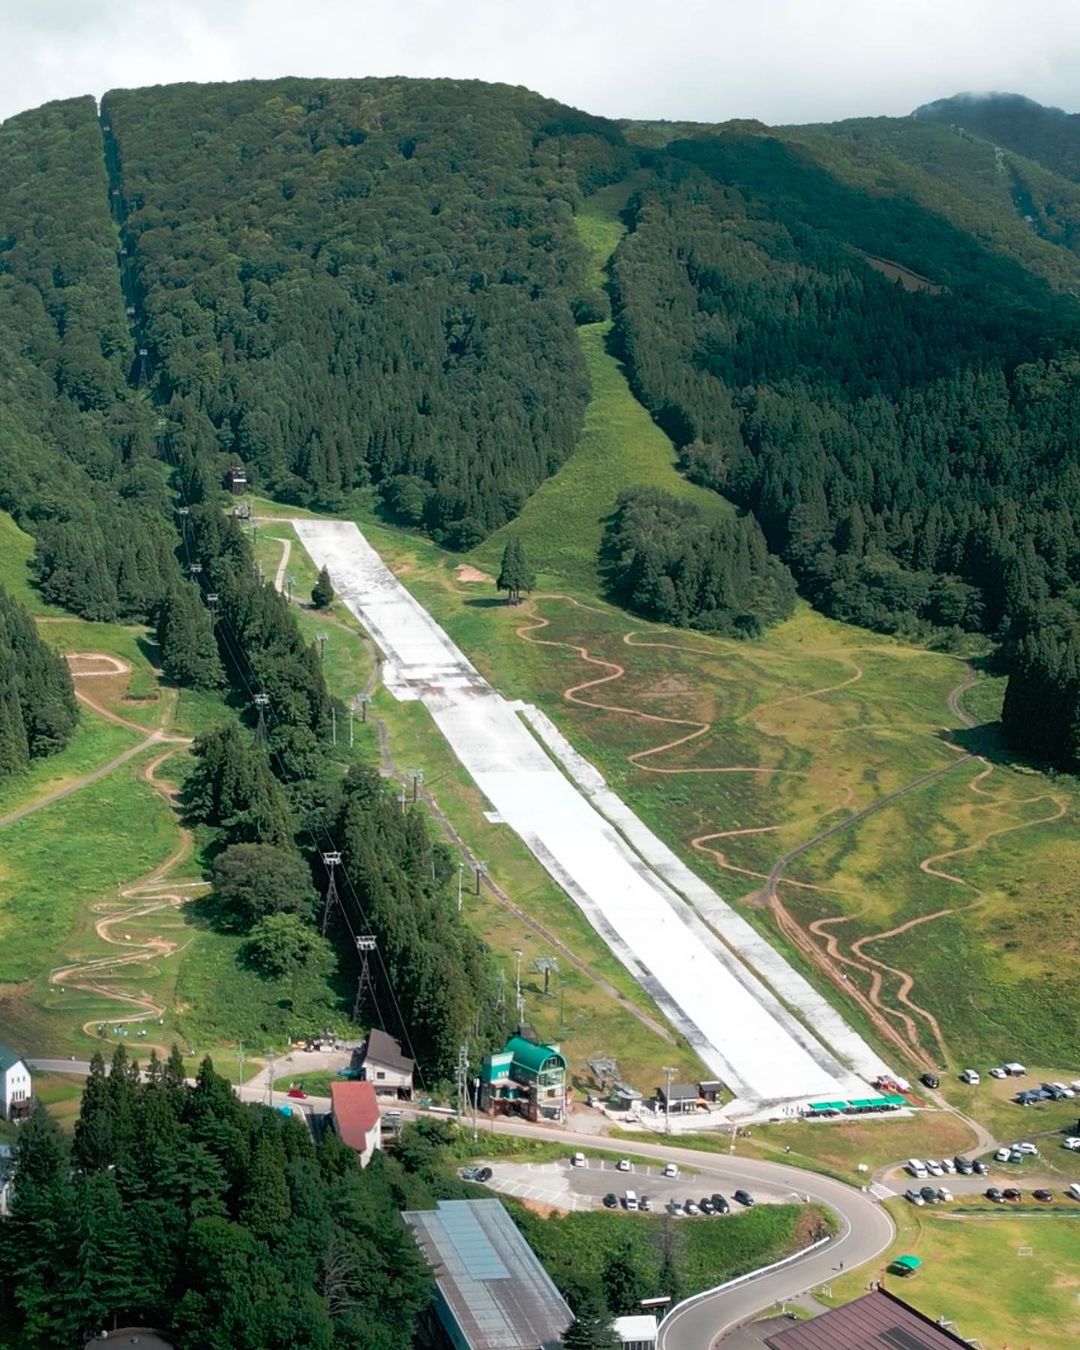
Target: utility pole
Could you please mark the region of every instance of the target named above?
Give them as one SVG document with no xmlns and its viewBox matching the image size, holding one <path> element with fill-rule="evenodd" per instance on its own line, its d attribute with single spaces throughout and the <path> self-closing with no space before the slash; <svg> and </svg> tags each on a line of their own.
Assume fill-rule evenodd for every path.
<svg viewBox="0 0 1080 1350">
<path fill-rule="evenodd" d="M 516 964 L 515 985 L 515 1001 L 519 1023 L 523 1022 L 524 1012 L 524 1002 L 521 987 L 521 964 L 524 952 L 520 949 L 515 949 Z"/>
<path fill-rule="evenodd" d="M 476 859 L 473 864 L 475 872 L 475 893 L 478 898 L 481 894 L 481 879 L 488 871 L 487 865 L 484 861 Z"/>
<path fill-rule="evenodd" d="M 423 770 L 411 769 L 408 771 L 412 781 L 412 801 L 414 805 L 418 802 L 419 786 L 422 782 L 424 778 Z"/>
<path fill-rule="evenodd" d="M 323 864 L 328 870 L 329 876 L 326 895 L 323 908 L 320 927 L 321 935 L 325 937 L 327 932 L 330 914 L 333 907 L 340 904 L 336 886 L 335 869 L 341 862 L 342 854 L 338 851 L 321 853 Z"/>
<path fill-rule="evenodd" d="M 336 706 L 332 699 L 331 701 L 332 729 L 332 745 L 336 748 Z"/>
<path fill-rule="evenodd" d="M 372 1001 L 374 1005 L 374 988 L 371 978 L 369 960 L 370 953 L 376 949 L 376 939 L 374 935 L 367 934 L 356 937 L 356 947 L 361 959 L 361 964 L 353 1010 L 353 1021 L 358 1023 L 363 1006 L 363 996 L 366 988 L 372 997 Z"/>
<path fill-rule="evenodd" d="M 670 1066 L 664 1066 L 665 1082 L 665 1132 L 670 1135 L 670 1095 L 672 1079 L 677 1070 Z"/>
<path fill-rule="evenodd" d="M 480 1081 L 480 1077 L 475 1077 L 473 1081 L 473 1139 L 475 1143 L 478 1138 L 478 1121 L 477 1116 Z"/>
<path fill-rule="evenodd" d="M 275 1053 L 272 1047 L 266 1051 L 267 1067 L 267 1071 L 265 1102 L 266 1106 L 273 1106 L 273 1084 L 275 1080 Z"/>
<path fill-rule="evenodd" d="M 469 1065 L 468 1054 L 468 1041 L 460 1043 L 456 1068 L 456 1087 L 458 1108 L 457 1112 L 459 1123 L 466 1119 L 468 1070 Z"/>
<path fill-rule="evenodd" d="M 457 912 L 461 914 L 463 906 L 463 881 L 464 859 L 459 859 L 458 865 L 457 888 Z"/>
<path fill-rule="evenodd" d="M 294 587 L 295 589 L 296 579 L 292 573 L 285 575 L 285 579 L 286 596 L 287 600 L 291 601 Z"/>
<path fill-rule="evenodd" d="M 238 1046 L 238 1066 L 239 1070 L 238 1077 L 238 1087 L 242 1086 L 244 1079 L 243 1075 L 244 1053 L 244 1047 L 241 1041 Z"/>
<path fill-rule="evenodd" d="M 320 660 L 324 662 L 325 656 L 325 649 L 328 642 L 328 634 L 324 631 L 318 631 L 315 636 L 315 640 L 319 646 Z"/>
</svg>

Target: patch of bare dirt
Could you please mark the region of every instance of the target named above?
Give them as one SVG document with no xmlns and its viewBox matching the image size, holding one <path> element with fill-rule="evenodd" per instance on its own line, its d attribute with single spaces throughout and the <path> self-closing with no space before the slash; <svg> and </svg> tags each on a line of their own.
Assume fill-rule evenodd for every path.
<svg viewBox="0 0 1080 1350">
<path fill-rule="evenodd" d="M 494 578 L 488 574 L 468 564 L 460 564 L 454 569 L 458 581 L 464 583 L 486 583 L 493 584 Z"/>
<path fill-rule="evenodd" d="M 895 262 L 870 255 L 863 255 L 869 266 L 892 281 L 899 281 L 903 289 L 910 292 L 928 292 L 932 294 L 940 294 L 945 288 Z"/>
</svg>

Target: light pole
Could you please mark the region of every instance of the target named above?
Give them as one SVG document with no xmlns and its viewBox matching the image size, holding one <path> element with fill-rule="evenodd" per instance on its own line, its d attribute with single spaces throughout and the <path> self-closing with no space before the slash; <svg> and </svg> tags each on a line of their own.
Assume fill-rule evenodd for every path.
<svg viewBox="0 0 1080 1350">
<path fill-rule="evenodd" d="M 463 906 L 463 875 L 464 863 L 463 859 L 459 859 L 458 866 L 457 889 L 457 912 L 461 914 Z"/>
<path fill-rule="evenodd" d="M 665 1080 L 665 1133 L 670 1134 L 670 1096 L 672 1079 L 677 1069 L 670 1066 L 664 1066 Z"/>
<path fill-rule="evenodd" d="M 487 872 L 487 864 L 481 860 L 474 860 L 473 866 L 475 871 L 475 893 L 478 898 L 481 894 L 481 882 L 482 878 Z"/>
</svg>

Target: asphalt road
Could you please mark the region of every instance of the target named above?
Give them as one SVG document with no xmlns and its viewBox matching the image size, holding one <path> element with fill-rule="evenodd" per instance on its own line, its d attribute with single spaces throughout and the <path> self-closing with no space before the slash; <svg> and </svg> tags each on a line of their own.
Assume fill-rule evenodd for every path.
<svg viewBox="0 0 1080 1350">
<path fill-rule="evenodd" d="M 703 1195 L 718 1190 L 729 1196 L 738 1187 L 770 1193 L 770 1198 L 818 1202 L 830 1208 L 838 1220 L 836 1239 L 788 1265 L 694 1303 L 673 1314 L 662 1324 L 658 1350 L 707 1350 L 722 1333 L 780 1301 L 830 1281 L 842 1269 L 846 1271 L 871 1261 L 889 1246 L 895 1233 L 891 1217 L 874 1199 L 852 1187 L 828 1177 L 781 1164 L 670 1145 L 636 1142 L 624 1146 L 636 1156 L 693 1167 L 698 1175 L 684 1180 L 681 1189 L 686 1195 Z M 482 1122 L 478 1134 L 493 1133 L 564 1143 L 569 1154 L 585 1145 L 619 1151 L 619 1141 L 583 1135 L 571 1130 L 503 1120 Z M 289 1099 L 284 1093 L 273 1093 L 273 1105 L 287 1103 L 307 1116 L 329 1112 L 330 1098 Z M 85 1075 L 89 1069 L 87 1061 L 31 1059 L 29 1067 L 43 1071 Z M 240 1088 L 241 1100 L 266 1101 L 265 1088 Z M 608 1172 L 611 1179 L 625 1179 L 620 1194 L 630 1174 Z"/>
</svg>

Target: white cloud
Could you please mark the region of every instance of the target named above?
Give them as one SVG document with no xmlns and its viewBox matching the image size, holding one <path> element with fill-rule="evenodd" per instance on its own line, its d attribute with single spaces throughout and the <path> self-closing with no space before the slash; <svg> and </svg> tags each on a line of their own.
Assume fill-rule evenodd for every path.
<svg viewBox="0 0 1080 1350">
<path fill-rule="evenodd" d="M 723 0 L 429 0 L 139 0 L 132 6 L 104 6 L 81 0 L 38 0 L 5 14 L 0 64 L 0 117 L 52 99 L 152 83 L 298 75 L 452 75 L 521 84 L 605 115 L 709 120 L 754 116 L 769 122 L 823 120 L 855 115 L 904 113 L 925 101 L 965 89 L 1007 89 L 1073 109 L 1080 80 L 1080 34 L 1075 0 Z"/>
</svg>

